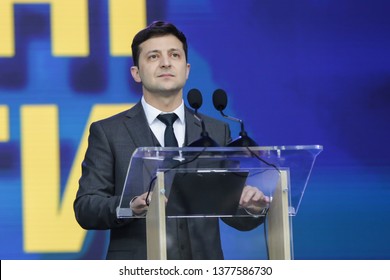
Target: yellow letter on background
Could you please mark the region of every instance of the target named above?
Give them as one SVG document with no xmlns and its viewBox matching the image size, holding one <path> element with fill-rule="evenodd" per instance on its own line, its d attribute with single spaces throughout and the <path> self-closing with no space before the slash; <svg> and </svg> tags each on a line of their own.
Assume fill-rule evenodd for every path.
<svg viewBox="0 0 390 280">
<path fill-rule="evenodd" d="M 9 111 L 8 106 L 4 105 L 0 105 L 0 142 L 8 142 L 10 137 L 9 132 Z"/>
<path fill-rule="evenodd" d="M 89 56 L 88 5 L 88 0 L 0 0 L 0 57 L 13 57 L 15 54 L 14 16 L 13 4 L 38 4 L 46 3 L 51 4 L 51 22 L 53 53 L 54 56 Z"/>
<path fill-rule="evenodd" d="M 131 45 L 132 39 L 136 33 L 146 25 L 146 0 L 110 0 L 109 9 L 110 35 L 111 56 L 131 56 Z"/>
<path fill-rule="evenodd" d="M 26 105 L 21 108 L 21 142 L 22 164 L 22 192 L 24 236 L 24 251 L 32 253 L 49 253 L 81 252 L 86 232 L 76 222 L 73 209 L 73 203 L 78 187 L 78 181 L 81 175 L 81 164 L 86 150 L 89 127 L 92 122 L 106 117 L 129 108 L 131 104 L 119 104 L 115 105 L 94 105 L 86 126 L 67 182 L 62 201 L 60 201 L 60 170 L 59 145 L 58 110 L 56 105 Z"/>
</svg>

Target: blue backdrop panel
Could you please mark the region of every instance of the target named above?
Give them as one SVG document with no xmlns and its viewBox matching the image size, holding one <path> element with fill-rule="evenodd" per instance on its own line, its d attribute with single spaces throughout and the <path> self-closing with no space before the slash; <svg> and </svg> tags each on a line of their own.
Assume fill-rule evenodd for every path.
<svg viewBox="0 0 390 280">
<path fill-rule="evenodd" d="M 329 1 L 250 0 L 236 1 L 222 0 L 196 1 L 166 0 L 145 2 L 147 23 L 160 19 L 171 21 L 184 31 L 189 41 L 189 61 L 192 70 L 184 93 L 195 87 L 203 93 L 204 104 L 200 111 L 221 119 L 213 107 L 211 97 L 214 90 L 220 88 L 226 90 L 229 98 L 226 114 L 243 119 L 248 132 L 260 145 L 297 145 L 322 144 L 324 148 L 316 163 L 297 216 L 293 218 L 294 223 L 295 259 L 390 259 L 390 206 L 388 202 L 390 198 L 390 55 L 390 2 L 386 0 L 365 1 L 361 0 Z M 27 252 L 24 243 L 25 237 L 22 163 L 23 153 L 22 148 L 23 131 L 21 113 L 23 106 L 38 104 L 55 104 L 58 109 L 61 187 L 63 193 L 92 107 L 96 104 L 129 103 L 137 102 L 141 95 L 140 87 L 132 81 L 128 70 L 132 63 L 130 56 L 114 56 L 110 54 L 108 0 L 89 0 L 88 5 L 90 54 L 86 57 L 52 55 L 50 4 L 14 4 L 15 55 L 11 57 L 0 56 L 0 112 L 6 112 L 6 120 L 0 120 L 0 259 L 103 259 L 107 241 L 107 231 L 90 231 L 86 236 L 81 250 L 77 252 Z M 244 236 L 222 225 L 222 231 L 225 254 L 228 259 L 265 258 L 262 227 Z M 238 136 L 239 124 L 231 123 L 233 137 Z"/>
</svg>

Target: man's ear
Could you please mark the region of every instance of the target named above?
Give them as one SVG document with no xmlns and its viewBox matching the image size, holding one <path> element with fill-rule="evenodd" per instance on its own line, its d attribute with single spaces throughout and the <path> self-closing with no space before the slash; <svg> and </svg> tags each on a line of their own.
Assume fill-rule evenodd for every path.
<svg viewBox="0 0 390 280">
<path fill-rule="evenodd" d="M 130 70 L 132 76 L 135 81 L 136 82 L 140 83 L 141 82 L 141 78 L 139 74 L 139 70 L 137 66 L 132 66 Z"/>
<path fill-rule="evenodd" d="M 187 63 L 186 78 L 187 79 L 188 79 L 190 72 L 191 65 L 188 63 Z"/>
</svg>

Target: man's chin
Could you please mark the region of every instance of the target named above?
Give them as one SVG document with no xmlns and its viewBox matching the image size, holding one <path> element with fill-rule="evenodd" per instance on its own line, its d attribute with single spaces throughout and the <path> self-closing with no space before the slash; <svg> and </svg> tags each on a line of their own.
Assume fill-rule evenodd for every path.
<svg viewBox="0 0 390 280">
<path fill-rule="evenodd" d="M 179 87 L 160 87 L 162 88 L 158 88 L 151 92 L 153 92 L 153 93 L 165 96 L 174 96 L 178 95 L 182 93 L 182 87 L 178 88 Z"/>
</svg>

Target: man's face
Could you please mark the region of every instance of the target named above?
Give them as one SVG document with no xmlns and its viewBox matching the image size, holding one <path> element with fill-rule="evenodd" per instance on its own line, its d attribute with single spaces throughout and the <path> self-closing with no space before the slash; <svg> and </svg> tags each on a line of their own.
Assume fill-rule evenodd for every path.
<svg viewBox="0 0 390 280">
<path fill-rule="evenodd" d="M 149 94 L 169 95 L 181 93 L 189 74 L 190 65 L 186 61 L 185 53 L 183 47 L 182 42 L 173 35 L 168 35 L 164 36 L 151 38 L 144 42 L 140 45 L 139 66 L 137 67 L 133 66 L 131 69 L 132 76 L 136 82 L 142 82 L 144 93 Z"/>
</svg>

